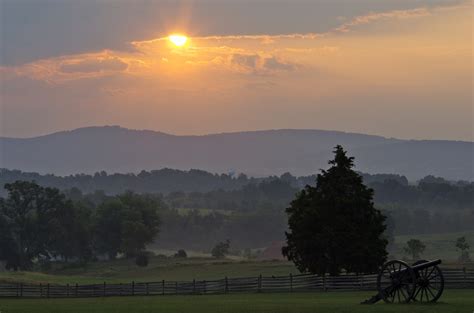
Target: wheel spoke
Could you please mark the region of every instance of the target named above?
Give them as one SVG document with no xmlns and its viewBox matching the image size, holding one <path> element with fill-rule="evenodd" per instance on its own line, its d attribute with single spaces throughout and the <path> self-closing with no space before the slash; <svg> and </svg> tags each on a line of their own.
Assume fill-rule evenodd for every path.
<svg viewBox="0 0 474 313">
<path fill-rule="evenodd" d="M 416 298 L 421 290 L 421 287 L 418 287 L 414 296 L 412 297 L 415 298 Z"/>
<path fill-rule="evenodd" d="M 395 302 L 395 297 L 396 289 L 393 289 L 391 293 L 392 302 Z"/>
<path fill-rule="evenodd" d="M 433 288 L 435 290 L 439 290 L 439 289 L 437 286 L 436 288 L 434 284 L 430 284 L 431 288 Z"/>
<path fill-rule="evenodd" d="M 436 268 L 437 267 L 433 267 L 429 274 L 426 276 L 428 279 L 431 279 L 431 275 Z"/>
<path fill-rule="evenodd" d="M 432 296 L 434 300 L 435 297 L 436 299 L 436 297 L 433 293 L 430 288 L 430 286 L 427 286 L 427 289 Z"/>
</svg>

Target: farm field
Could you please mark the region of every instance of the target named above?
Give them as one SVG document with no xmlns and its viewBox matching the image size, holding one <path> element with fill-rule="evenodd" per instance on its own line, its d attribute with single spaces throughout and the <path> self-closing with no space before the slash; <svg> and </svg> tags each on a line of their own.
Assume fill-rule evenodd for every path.
<svg viewBox="0 0 474 313">
<path fill-rule="evenodd" d="M 109 283 L 129 282 L 133 280 L 139 282 L 169 280 L 184 280 L 189 281 L 193 279 L 202 280 L 221 279 L 225 277 L 246 277 L 251 276 L 255 277 L 261 274 L 265 276 L 284 276 L 290 273 L 295 274 L 300 273 L 291 262 L 281 261 L 269 261 L 247 260 L 236 258 L 231 258 L 223 260 L 218 260 L 207 257 L 194 257 L 183 259 L 152 257 L 148 267 L 142 268 L 136 266 L 133 260 L 118 259 L 113 261 L 103 261 L 91 263 L 84 267 L 53 268 L 43 272 L 0 272 L 0 282 L 47 283 L 59 284 L 76 283 L 82 284 L 91 283 L 101 283 L 105 281 Z M 402 246 L 411 238 L 417 238 L 426 243 L 427 247 L 422 257 L 428 259 L 442 258 L 443 262 L 442 268 L 461 268 L 465 266 L 469 268 L 474 268 L 474 263 L 461 265 L 454 261 L 458 253 L 454 247 L 454 240 L 461 236 L 466 236 L 470 242 L 474 242 L 474 232 L 460 233 L 398 236 L 395 239 L 395 250 L 394 257 L 403 258 Z"/>
<path fill-rule="evenodd" d="M 91 263 L 86 267 L 51 270 L 46 273 L 32 272 L 0 272 L 0 282 L 47 283 L 54 283 L 58 284 L 75 283 L 83 284 L 88 283 L 100 283 L 105 281 L 111 283 L 129 282 L 133 280 L 139 282 L 169 280 L 184 280 L 189 281 L 194 279 L 201 280 L 221 279 L 225 277 L 240 277 L 257 276 L 261 274 L 265 276 L 280 276 L 299 273 L 291 262 L 273 261 L 245 261 L 217 260 L 209 258 L 165 259 L 156 257 L 151 259 L 148 267 L 142 268 L 135 265 L 133 260 L 120 260 Z"/>
<path fill-rule="evenodd" d="M 402 258 L 406 256 L 403 249 L 407 241 L 413 238 L 421 240 L 426 246 L 426 248 L 422 255 L 423 258 L 428 259 L 434 259 L 441 258 L 446 263 L 452 262 L 457 260 L 459 256 L 459 252 L 455 246 L 456 239 L 460 237 L 465 236 L 468 242 L 474 243 L 474 231 L 469 232 L 457 232 L 453 233 L 431 234 L 407 235 L 399 236 L 395 236 L 395 245 L 393 255 L 397 258 Z"/>
<path fill-rule="evenodd" d="M 440 303 L 434 304 L 395 304 L 389 305 L 381 303 L 374 305 L 360 305 L 359 302 L 371 296 L 371 292 L 339 292 L 317 293 L 287 294 L 237 294 L 214 296 L 185 296 L 123 297 L 76 299 L 36 299 L 18 300 L 14 299 L 0 300 L 0 312 L 5 313 L 77 313 L 81 312 L 96 313 L 145 313 L 149 312 L 160 313 L 274 313 L 378 313 L 390 312 L 429 313 L 471 313 L 474 308 L 474 290 L 447 290 L 443 296 Z"/>
</svg>

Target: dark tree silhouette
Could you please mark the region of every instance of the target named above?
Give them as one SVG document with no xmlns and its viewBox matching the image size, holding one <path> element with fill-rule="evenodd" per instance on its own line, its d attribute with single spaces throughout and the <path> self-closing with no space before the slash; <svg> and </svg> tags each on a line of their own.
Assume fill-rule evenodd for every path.
<svg viewBox="0 0 474 313">
<path fill-rule="evenodd" d="M 57 189 L 53 188 L 44 188 L 38 185 L 34 182 L 18 181 L 11 184 L 6 184 L 5 188 L 8 192 L 8 198 L 0 200 L 0 224 L 3 224 L 0 230 L 0 240 L 3 242 L 1 248 L 5 246 L 8 253 L 0 253 L 0 258 L 6 259 L 7 267 L 15 270 L 20 269 L 24 270 L 30 267 L 34 259 L 49 258 L 55 252 L 53 246 L 58 247 L 57 254 L 61 256 L 63 251 L 59 248 L 66 246 L 59 243 L 62 237 L 56 235 L 60 229 L 64 229 L 64 222 L 60 213 L 64 213 L 71 207 L 71 203 L 65 199 L 64 195 Z M 8 254 L 3 257 L 2 254 Z"/>
<path fill-rule="evenodd" d="M 411 239 L 406 243 L 406 247 L 404 247 L 404 249 L 405 253 L 411 256 L 413 261 L 419 259 L 421 255 L 424 251 L 426 247 L 424 243 L 421 241 L 417 239 Z"/>
<path fill-rule="evenodd" d="M 317 176 L 317 183 L 315 187 L 307 186 L 300 192 L 287 210 L 289 227 L 289 232 L 286 232 L 287 246 L 283 248 L 283 253 L 288 259 L 293 261 L 300 271 L 321 274 L 338 275 L 343 269 L 349 272 L 366 273 L 375 271 L 386 259 L 387 254 L 386 250 L 387 240 L 384 236 L 385 227 L 385 217 L 373 206 L 373 190 L 366 187 L 362 182 L 362 177 L 352 169 L 354 165 L 352 157 L 348 157 L 342 146 L 336 146 L 334 160 L 329 161 L 331 168 Z"/>
<path fill-rule="evenodd" d="M 228 252 L 230 247 L 230 242 L 231 241 L 227 240 L 224 242 L 220 242 L 213 248 L 211 252 L 212 256 L 218 259 L 226 258 L 225 257 L 225 255 L 229 253 Z"/>
<path fill-rule="evenodd" d="M 469 251 L 470 247 L 469 243 L 467 241 L 465 236 L 463 236 L 456 239 L 456 247 L 461 253 L 459 260 L 461 262 L 466 262 L 470 261 Z"/>
<path fill-rule="evenodd" d="M 96 237 L 98 251 L 106 254 L 112 259 L 116 257 L 118 253 L 122 253 L 129 257 L 136 257 L 140 252 L 145 250 L 147 244 L 152 243 L 159 231 L 160 219 L 157 211 L 162 207 L 162 203 L 156 199 L 144 195 L 142 196 L 131 192 L 127 192 L 111 200 L 105 202 L 97 208 L 97 214 Z"/>
</svg>

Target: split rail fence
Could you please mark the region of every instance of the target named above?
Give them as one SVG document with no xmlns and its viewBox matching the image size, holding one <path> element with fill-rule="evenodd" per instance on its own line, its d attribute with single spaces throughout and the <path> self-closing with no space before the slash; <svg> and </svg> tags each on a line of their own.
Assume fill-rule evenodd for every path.
<svg viewBox="0 0 474 313">
<path fill-rule="evenodd" d="M 337 276 L 321 276 L 305 274 L 295 275 L 272 277 L 263 276 L 239 278 L 227 278 L 216 280 L 173 281 L 145 282 L 137 282 L 114 284 L 103 283 L 99 284 L 69 284 L 65 285 L 49 284 L 0 284 L 0 297 L 19 298 L 52 298 L 85 297 L 130 296 L 173 295 L 192 295 L 242 293 L 308 292 L 315 291 L 341 291 L 376 290 L 377 275 L 358 275 L 352 274 Z M 445 288 L 454 289 L 474 288 L 474 270 L 465 270 L 443 269 L 445 280 Z"/>
</svg>

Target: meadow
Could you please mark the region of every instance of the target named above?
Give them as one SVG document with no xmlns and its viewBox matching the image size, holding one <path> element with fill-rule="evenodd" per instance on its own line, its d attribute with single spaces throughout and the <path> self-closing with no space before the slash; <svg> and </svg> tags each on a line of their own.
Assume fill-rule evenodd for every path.
<svg viewBox="0 0 474 313">
<path fill-rule="evenodd" d="M 150 259 L 148 267 L 139 267 L 135 265 L 133 260 L 120 259 L 112 261 L 90 263 L 85 267 L 73 267 L 50 270 L 46 272 L 0 272 L 0 282 L 47 283 L 59 284 L 74 283 L 84 284 L 89 283 L 101 283 L 105 281 L 109 283 L 131 282 L 133 280 L 139 282 L 169 280 L 204 280 L 221 279 L 225 277 L 244 277 L 264 275 L 264 276 L 297 274 L 299 272 L 291 262 L 277 261 L 252 261 L 218 260 L 210 258 L 195 258 L 179 259 L 154 257 Z"/>
<path fill-rule="evenodd" d="M 5 313 L 24 313 L 28 312 L 43 313 L 76 313 L 80 312 L 99 313 L 145 313 L 149 312 L 160 313 L 308 313 L 386 313 L 394 312 L 425 313 L 471 313 L 474 309 L 474 290 L 447 290 L 443 296 L 440 302 L 435 304 L 390 304 L 380 303 L 373 305 L 362 305 L 358 303 L 371 296 L 372 292 L 327 292 L 287 294 L 239 294 L 200 296 L 111 297 L 107 298 L 69 299 L 32 299 L 18 300 L 14 299 L 0 300 L 0 312 Z"/>
<path fill-rule="evenodd" d="M 407 255 L 403 252 L 403 248 L 408 240 L 413 238 L 421 240 L 426 246 L 426 248 L 422 255 L 423 258 L 428 259 L 435 259 L 440 258 L 447 263 L 453 263 L 459 258 L 459 252 L 455 246 L 456 239 L 460 237 L 465 236 L 468 242 L 474 243 L 474 231 L 465 232 L 458 232 L 434 234 L 428 234 L 406 235 L 395 236 L 394 248 L 392 254 L 397 258 L 402 258 Z"/>
<path fill-rule="evenodd" d="M 191 257 L 182 259 L 159 257 L 152 257 L 147 267 L 137 267 L 133 260 L 119 259 L 111 261 L 94 262 L 84 266 L 67 266 L 57 265 L 48 270 L 32 272 L 0 272 L 0 282 L 47 283 L 59 284 L 76 283 L 82 284 L 91 283 L 101 283 L 105 281 L 109 283 L 115 283 L 135 281 L 139 282 L 169 280 L 188 280 L 221 279 L 225 277 L 245 277 L 262 275 L 267 276 L 280 276 L 300 273 L 292 263 L 285 261 L 272 261 L 250 260 L 239 257 L 230 257 L 223 260 L 212 259 L 208 254 L 188 252 Z M 417 238 L 425 242 L 427 247 L 422 257 L 428 259 L 442 258 L 443 262 L 442 267 L 447 268 L 474 268 L 474 264 L 459 264 L 455 261 L 459 253 L 454 246 L 455 239 L 461 236 L 466 236 L 470 242 L 474 242 L 474 232 L 399 236 L 395 237 L 395 251 L 391 257 L 404 258 L 403 245 L 411 238 Z M 156 253 L 164 253 L 171 254 L 173 251 L 156 251 Z"/>
</svg>

